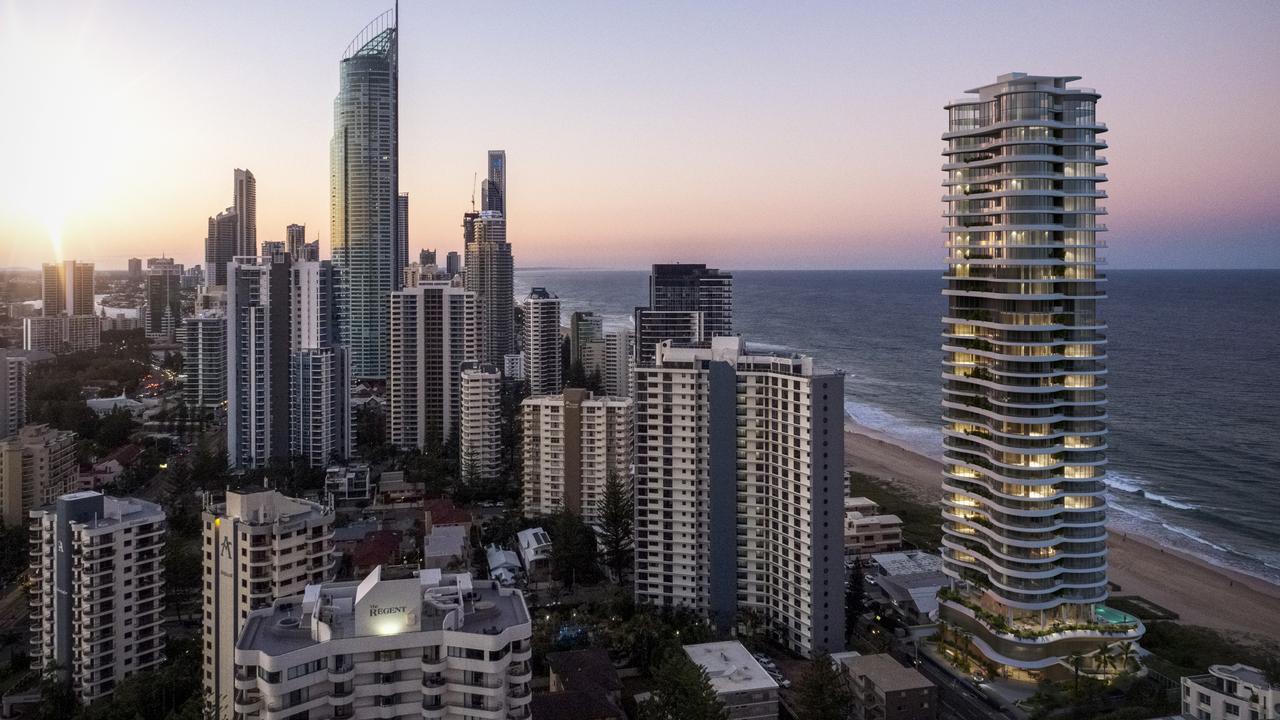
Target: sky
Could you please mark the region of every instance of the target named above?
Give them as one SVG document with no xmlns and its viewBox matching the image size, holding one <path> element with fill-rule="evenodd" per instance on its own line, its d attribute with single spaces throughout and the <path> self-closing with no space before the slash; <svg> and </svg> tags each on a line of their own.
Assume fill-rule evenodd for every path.
<svg viewBox="0 0 1280 720">
<path fill-rule="evenodd" d="M 942 268 L 942 152 L 946 102 L 1009 71 L 1084 76 L 1080 84 L 1101 91 L 1098 118 L 1108 124 L 1109 267 L 1280 267 L 1280 2 L 923 3 L 783 2 L 467 2 L 402 0 L 401 12 L 400 190 L 410 193 L 410 249 L 462 250 L 460 221 L 489 148 L 508 151 L 508 235 L 518 267 L 642 268 L 653 262 L 702 262 L 728 268 Z M 303 223 L 328 255 L 328 151 L 341 51 L 391 0 L 222 1 L 211 3 L 0 0 L 0 266 L 31 266 L 60 257 L 124 269 L 127 258 L 165 254 L 192 265 L 202 260 L 207 218 L 231 204 L 233 168 L 249 168 L 257 178 L 258 240 L 282 240 L 287 223 Z"/>
</svg>

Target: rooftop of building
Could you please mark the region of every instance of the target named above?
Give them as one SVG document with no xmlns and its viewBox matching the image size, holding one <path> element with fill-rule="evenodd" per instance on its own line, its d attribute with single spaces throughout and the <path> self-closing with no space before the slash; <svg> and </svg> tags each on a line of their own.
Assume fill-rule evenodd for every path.
<svg viewBox="0 0 1280 720">
<path fill-rule="evenodd" d="M 271 656 L 286 654 L 320 643 L 319 636 L 335 639 L 396 635 L 411 632 L 446 630 L 483 635 L 496 635 L 509 628 L 531 622 L 522 593 L 517 590 L 502 588 L 490 580 L 474 580 L 469 573 L 445 574 L 438 570 L 424 569 L 405 579 L 382 579 L 382 567 L 377 567 L 364 580 L 308 585 L 302 596 L 279 599 L 272 606 L 249 614 L 236 645 L 236 649 L 258 651 Z"/>
<path fill-rule="evenodd" d="M 660 367 L 673 364 L 688 364 L 709 360 L 734 364 L 739 370 L 779 372 L 806 377 L 843 374 L 842 370 L 815 364 L 812 357 L 804 354 L 785 352 L 758 345 L 753 346 L 740 336 L 718 336 L 712 338 L 710 347 L 675 347 L 670 340 L 659 343 L 655 349 L 655 366 Z"/>
<path fill-rule="evenodd" d="M 430 525 L 465 525 L 473 520 L 470 512 L 457 506 L 448 498 L 429 498 L 424 501 L 424 511 L 430 514 Z"/>
<path fill-rule="evenodd" d="M 391 530 L 375 530 L 365 534 L 355 547 L 352 553 L 352 565 L 356 568 L 369 568 L 390 563 L 399 547 L 401 540 L 401 533 Z"/>
<path fill-rule="evenodd" d="M 882 574 L 890 576 L 901 576 L 919 573 L 930 573 L 941 572 L 942 565 L 941 557 L 920 551 L 909 552 L 878 553 L 872 555 L 872 560 L 881 570 Z"/>
<path fill-rule="evenodd" d="M 148 501 L 130 497 L 120 498 L 106 495 L 98 491 L 89 490 L 61 495 L 55 504 L 32 512 L 32 516 L 38 516 L 48 512 L 59 512 L 62 507 L 72 508 L 72 523 L 90 530 L 104 529 L 158 521 L 165 519 L 165 513 L 160 505 Z M 101 498 L 101 511 L 97 510 L 97 498 Z M 86 516 L 86 512 L 93 513 Z"/>
<path fill-rule="evenodd" d="M 546 662 L 551 672 L 559 678 L 562 687 L 566 690 L 579 691 L 600 695 L 622 691 L 622 683 L 606 649 L 600 648 L 584 649 L 550 653 L 546 654 Z"/>
<path fill-rule="evenodd" d="M 225 502 L 211 505 L 209 509 L 213 514 L 234 518 L 241 522 L 252 524 L 263 524 L 284 523 L 304 519 L 319 520 L 326 517 L 332 517 L 332 509 L 313 501 L 286 496 L 276 490 L 264 487 L 251 487 L 227 490 Z"/>
<path fill-rule="evenodd" d="M 932 683 L 914 668 L 906 668 L 888 654 L 875 654 L 873 655 L 843 656 L 839 660 L 845 667 L 846 672 L 855 677 L 866 677 L 883 692 L 897 692 L 934 687 Z"/>
<path fill-rule="evenodd" d="M 715 691 L 719 694 L 754 690 L 777 689 L 777 683 L 764 669 L 756 659 L 739 641 L 725 641 L 684 646 L 684 650 L 691 660 L 705 670 Z"/>
<path fill-rule="evenodd" d="M 461 557 L 467 544 L 467 529 L 460 525 L 437 525 L 433 526 L 430 532 L 424 540 L 424 558 L 448 558 Z"/>
<path fill-rule="evenodd" d="M 1221 664 L 1209 666 L 1207 674 L 1188 677 L 1192 681 L 1202 685 L 1213 686 L 1224 692 L 1220 680 L 1232 680 L 1242 686 L 1247 686 L 1251 689 L 1249 693 L 1241 693 L 1240 696 L 1252 694 L 1252 688 L 1265 692 L 1271 689 L 1280 692 L 1280 685 L 1272 685 L 1264 671 L 1258 668 L 1240 663 L 1229 665 Z"/>
</svg>

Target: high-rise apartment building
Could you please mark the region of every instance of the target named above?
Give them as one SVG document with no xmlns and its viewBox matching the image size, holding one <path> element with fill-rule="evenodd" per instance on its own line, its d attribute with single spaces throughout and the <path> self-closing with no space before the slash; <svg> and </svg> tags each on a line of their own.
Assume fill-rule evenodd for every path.
<svg viewBox="0 0 1280 720">
<path fill-rule="evenodd" d="M 366 26 L 350 43 L 340 61 L 340 88 L 334 103 L 334 126 L 330 156 L 331 248 L 333 263 L 344 270 L 350 309 L 344 320 L 343 342 L 350 352 L 353 376 L 363 379 L 386 379 L 388 367 L 388 297 L 400 284 L 398 153 L 398 43 L 397 20 L 394 11 L 388 11 Z"/>
<path fill-rule="evenodd" d="M 387 386 L 389 442 L 402 449 L 422 448 L 429 443 L 441 443 L 454 436 L 460 419 L 461 375 L 463 364 L 477 360 L 478 343 L 476 294 L 447 282 L 433 281 L 392 293 L 390 303 L 390 370 Z"/>
<path fill-rule="evenodd" d="M 529 397 L 522 402 L 523 513 L 531 517 L 552 514 L 563 509 L 577 514 L 589 525 L 598 526 L 606 484 L 611 476 L 616 477 L 629 496 L 632 486 L 631 470 L 635 448 L 634 406 L 630 398 L 595 396 L 587 390 L 571 388 L 561 394 Z"/>
<path fill-rule="evenodd" d="M 459 452 L 462 478 L 483 481 L 498 479 L 502 470 L 502 373 L 495 367 L 486 363 L 465 363 L 461 369 Z"/>
<path fill-rule="evenodd" d="M 280 713 L 341 718 L 492 718 L 504 720 L 529 720 L 532 622 L 521 591 L 463 574 L 447 574 L 428 568 L 404 578 L 384 577 L 380 567 L 359 581 L 325 583 L 308 587 L 298 596 L 278 599 L 274 606 L 250 614 L 235 654 L 234 671 L 238 679 L 234 716 L 246 720 L 266 720 Z"/>
<path fill-rule="evenodd" d="M 437 250 L 427 249 L 420 250 L 418 262 L 422 266 L 433 266 L 437 264 Z"/>
<path fill-rule="evenodd" d="M 306 231 L 305 225 L 301 224 L 291 224 L 286 227 L 286 241 L 287 251 L 293 260 L 298 261 L 308 259 L 303 257 L 303 248 L 307 244 L 305 239 Z"/>
<path fill-rule="evenodd" d="M 227 284 L 228 264 L 232 262 L 236 255 L 236 249 L 239 244 L 238 234 L 240 226 L 238 215 L 234 207 L 230 207 L 208 219 L 208 227 L 205 244 L 206 285 L 212 287 L 224 288 Z"/>
<path fill-rule="evenodd" d="M 1069 85 L 1078 78 L 1011 73 L 948 105 L 946 181 L 948 260 L 944 341 L 944 388 L 943 557 L 954 595 L 940 598 L 941 617 L 973 636 L 973 647 L 1016 677 L 1072 674 L 1064 659 L 1073 653 L 1090 654 L 1109 643 L 1138 638 L 1144 629 L 1136 619 L 1103 606 L 1108 596 L 1104 467 L 1106 461 L 1105 324 L 1098 312 L 1103 276 L 1097 271 L 1101 207 L 1102 124 L 1096 120 L 1097 91 Z"/>
<path fill-rule="evenodd" d="M 482 188 L 482 211 L 493 211 L 505 218 L 507 217 L 506 188 L 506 159 L 505 150 L 489 150 L 487 161 L 487 177 Z"/>
<path fill-rule="evenodd" d="M 19 527 L 26 524 L 27 512 L 51 503 L 55 498 L 69 491 L 75 481 L 77 470 L 77 435 L 73 432 L 54 429 L 42 424 L 25 425 L 14 435 L 0 441 L 0 519 L 6 527 Z"/>
<path fill-rule="evenodd" d="M 263 241 L 260 247 L 261 251 L 260 254 L 265 257 L 272 257 L 276 255 L 288 254 L 286 243 L 283 241 Z"/>
<path fill-rule="evenodd" d="M 164 607 L 164 543 L 167 516 L 157 504 L 130 498 L 115 498 L 91 491 L 62 495 L 50 507 L 31 511 L 30 585 L 31 631 L 30 640 L 32 668 L 56 672 L 60 680 L 68 684 L 79 701 L 87 704 L 111 694 L 120 681 L 138 673 L 153 670 L 165 660 L 165 634 L 161 626 Z"/>
<path fill-rule="evenodd" d="M 469 220 L 464 226 L 465 256 L 465 287 L 476 293 L 481 315 L 480 323 L 482 335 L 481 359 L 491 364 L 500 365 L 504 355 L 515 351 L 513 260 L 510 246 L 506 241 L 505 219 L 497 211 L 483 211 Z"/>
<path fill-rule="evenodd" d="M 271 607 L 274 599 L 302 594 L 307 585 L 331 579 L 333 567 L 333 508 L 313 502 L 287 497 L 274 490 L 228 490 L 224 503 L 208 503 L 202 513 L 204 566 L 203 680 L 207 701 L 213 704 L 216 718 L 233 718 L 233 697 L 238 686 L 234 676 L 235 646 L 251 611 Z"/>
<path fill-rule="evenodd" d="M 94 315 L 94 277 L 95 267 L 93 263 L 82 263 L 68 260 L 56 263 L 45 263 L 42 268 L 42 316 L 75 315 Z"/>
<path fill-rule="evenodd" d="M 143 315 L 143 323 L 146 336 L 152 340 L 167 342 L 172 342 L 182 318 L 181 274 L 171 267 L 148 269 L 145 279 L 145 289 Z"/>
<path fill-rule="evenodd" d="M 142 260 L 139 258 L 129 258 L 127 262 L 128 272 L 131 279 L 140 279 L 142 276 Z"/>
<path fill-rule="evenodd" d="M 397 217 L 396 229 L 397 233 L 396 240 L 397 274 L 398 279 L 405 268 L 409 263 L 409 194 L 402 192 L 398 194 L 396 207 Z M 397 285 L 394 289 L 400 289 L 401 285 Z"/>
<path fill-rule="evenodd" d="M 523 320 L 521 328 L 522 348 L 525 380 L 532 395 L 557 395 L 563 387 L 560 324 L 561 303 L 558 297 L 541 287 L 534 287 L 523 304 Z"/>
<path fill-rule="evenodd" d="M 619 397 L 632 397 L 634 393 L 632 368 L 634 355 L 634 334 L 628 329 L 619 329 L 605 334 L 604 345 L 604 369 L 602 374 L 603 388 L 608 395 Z"/>
<path fill-rule="evenodd" d="M 236 256 L 251 256 L 258 255 L 258 248 L 256 230 L 256 181 L 253 173 L 248 170 L 234 169 L 234 207 L 237 218 L 237 243 L 235 251 Z"/>
<path fill-rule="evenodd" d="M 688 607 L 706 615 L 719 628 L 730 628 L 738 610 L 752 610 L 790 650 L 805 656 L 841 650 L 844 642 L 843 473 L 843 374 L 815 368 L 811 358 L 795 355 L 754 354 L 737 337 L 716 337 L 709 348 L 672 348 L 668 342 L 658 345 L 654 365 L 636 367 L 635 531 L 637 600 L 654 605 Z"/>
<path fill-rule="evenodd" d="M 27 362 L 25 357 L 0 348 L 0 440 L 16 435 L 26 423 Z"/>
<path fill-rule="evenodd" d="M 446 264 L 445 268 L 447 273 L 451 276 L 461 273 L 463 269 L 462 258 L 456 251 L 449 251 L 446 256 Z"/>
<path fill-rule="evenodd" d="M 344 295 L 347 285 L 342 280 L 342 270 L 328 261 L 301 261 L 290 266 L 291 318 L 290 395 L 290 456 L 303 458 L 311 467 L 322 468 L 333 462 L 343 461 L 351 455 L 352 437 L 350 398 L 351 372 L 347 348 L 339 343 L 343 315 L 346 310 Z"/>
<path fill-rule="evenodd" d="M 291 292 L 290 263 L 286 255 L 271 257 L 238 257 L 228 266 L 227 305 L 227 448 L 229 464 L 238 468 L 264 468 L 272 459 L 286 460 L 290 451 L 289 413 L 290 408 Z"/>
<path fill-rule="evenodd" d="M 95 349 L 100 345 L 101 321 L 99 317 L 91 314 L 85 315 L 36 316 L 23 318 L 23 346 L 25 350 L 40 351 L 57 354 Z"/>
<path fill-rule="evenodd" d="M 227 325 L 225 315 L 218 311 L 203 311 L 183 320 L 181 340 L 183 350 L 185 381 L 183 387 L 184 401 L 191 407 L 213 409 L 225 403 L 227 396 Z"/>
<path fill-rule="evenodd" d="M 637 364 L 652 363 L 656 344 L 669 339 L 674 347 L 707 347 L 713 337 L 732 335 L 732 274 L 699 264 L 654 264 L 649 280 L 649 306 L 635 309 L 636 347 Z"/>
</svg>

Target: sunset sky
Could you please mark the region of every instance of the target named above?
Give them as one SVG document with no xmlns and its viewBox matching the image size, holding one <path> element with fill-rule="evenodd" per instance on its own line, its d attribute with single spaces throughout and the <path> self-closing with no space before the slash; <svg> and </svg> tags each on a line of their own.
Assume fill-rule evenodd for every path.
<svg viewBox="0 0 1280 720">
<path fill-rule="evenodd" d="M 509 238 L 519 266 L 642 267 L 655 261 L 701 261 L 729 268 L 941 268 L 943 253 L 940 154 L 946 101 L 1009 71 L 1080 75 L 1103 94 L 1097 117 L 1107 124 L 1110 267 L 1280 267 L 1280 2 L 1047 4 L 788 2 L 402 2 L 401 9 L 401 190 L 411 194 L 410 254 L 422 247 L 461 251 L 460 221 L 489 148 L 508 151 Z M 58 255 L 122 269 L 128 257 L 168 254 L 186 263 L 201 263 L 207 217 L 231 204 L 233 168 L 250 168 L 257 177 L 259 241 L 283 239 L 285 225 L 304 222 L 328 255 L 328 151 L 339 56 L 351 38 L 392 0 L 174 3 L 0 0 L 0 266 L 35 266 Z"/>
</svg>

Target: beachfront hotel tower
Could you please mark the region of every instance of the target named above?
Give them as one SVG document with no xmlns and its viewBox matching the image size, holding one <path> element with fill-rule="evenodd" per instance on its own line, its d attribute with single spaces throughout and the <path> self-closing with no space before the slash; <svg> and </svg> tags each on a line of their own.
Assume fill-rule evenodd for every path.
<svg viewBox="0 0 1280 720">
<path fill-rule="evenodd" d="M 1069 85 L 1078 78 L 1011 73 L 949 104 L 944 167 L 948 266 L 944 279 L 948 310 L 943 322 L 944 437 L 943 558 L 952 585 L 940 595 L 940 619 L 971 638 L 972 646 L 1009 677 L 1025 679 L 1071 672 L 1064 659 L 1074 653 L 1089 655 L 1110 644 L 1140 637 L 1143 626 L 1135 619 L 1103 605 L 1108 596 L 1104 486 L 1106 438 L 1105 325 L 1098 313 L 1105 280 L 1098 272 L 1103 191 L 1102 125 L 1095 118 L 1097 91 Z"/>
<path fill-rule="evenodd" d="M 344 319 L 343 342 L 349 349 L 354 378 L 384 380 L 387 374 L 389 293 L 399 288 L 402 237 L 398 229 L 400 199 L 398 181 L 398 23 L 394 9 L 376 18 L 354 38 L 340 61 L 340 88 L 334 103 L 334 124 L 330 150 L 331 252 L 334 264 L 344 272 L 349 310 Z"/>
</svg>

